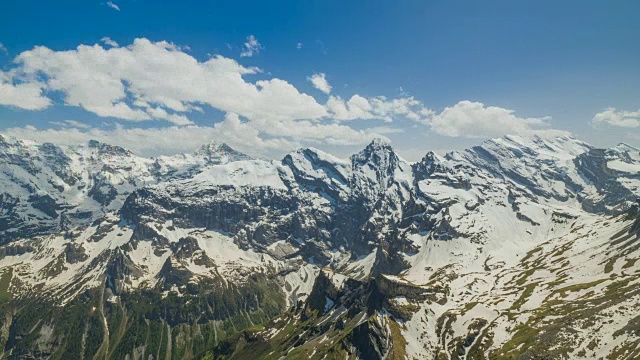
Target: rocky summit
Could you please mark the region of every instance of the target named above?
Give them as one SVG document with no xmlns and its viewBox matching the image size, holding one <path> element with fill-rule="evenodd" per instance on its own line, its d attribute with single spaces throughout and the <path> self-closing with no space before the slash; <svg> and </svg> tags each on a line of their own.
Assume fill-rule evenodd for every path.
<svg viewBox="0 0 640 360">
<path fill-rule="evenodd" d="M 601 150 L 572 137 L 503 137 L 442 156 L 429 151 L 418 163 L 405 162 L 385 141 L 376 140 L 346 160 L 312 148 L 297 149 L 278 161 L 254 159 L 223 144 L 207 144 L 193 153 L 144 159 L 123 148 L 94 141 L 72 147 L 0 137 L 0 358 L 15 359 L 597 359 L 639 359 L 640 351 L 640 150 L 625 144 Z"/>
</svg>

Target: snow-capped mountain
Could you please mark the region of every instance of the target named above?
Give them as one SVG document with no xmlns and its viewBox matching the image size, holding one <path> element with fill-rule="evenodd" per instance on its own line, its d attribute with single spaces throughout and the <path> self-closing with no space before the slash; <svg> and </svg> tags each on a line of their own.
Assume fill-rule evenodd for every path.
<svg viewBox="0 0 640 360">
<path fill-rule="evenodd" d="M 93 141 L 76 146 L 64 147 L 49 143 L 39 144 L 27 141 L 11 140 L 0 135 L 0 219 L 0 239 L 5 242 L 11 239 L 54 232 L 89 224 L 107 214 L 118 211 L 129 194 L 137 189 L 169 179 L 193 176 L 207 167 L 250 158 L 222 144 L 213 144 L 204 145 L 194 153 L 149 159 L 136 156 L 124 148 Z"/>
<path fill-rule="evenodd" d="M 346 160 L 312 148 L 294 150 L 279 161 L 255 160 L 222 144 L 207 144 L 194 153 L 151 159 L 139 157 L 122 148 L 95 142 L 69 147 L 0 138 L 0 298 L 4 311 L 0 335 L 5 357 L 28 358 L 270 358 L 455 359 L 612 357 L 632 359 L 640 350 L 637 328 L 640 300 L 638 292 L 640 161 L 640 150 L 626 144 L 600 150 L 569 136 L 553 138 L 508 136 L 442 156 L 429 152 L 416 164 L 403 160 L 388 143 L 376 140 Z"/>
</svg>

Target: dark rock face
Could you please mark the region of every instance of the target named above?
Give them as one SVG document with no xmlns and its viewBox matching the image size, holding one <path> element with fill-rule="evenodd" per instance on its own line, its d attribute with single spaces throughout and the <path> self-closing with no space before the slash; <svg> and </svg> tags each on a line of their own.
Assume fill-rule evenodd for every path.
<svg viewBox="0 0 640 360">
<path fill-rule="evenodd" d="M 634 221 L 630 229 L 629 230 L 630 233 L 634 233 L 637 237 L 640 237 L 640 198 L 639 198 L 634 205 L 633 204 L 627 212 L 627 218 L 630 219 L 634 219 Z"/>
<path fill-rule="evenodd" d="M 409 263 L 404 258 L 405 255 L 412 255 L 417 253 L 418 249 L 402 235 L 397 228 L 391 230 L 388 236 L 380 242 L 376 252 L 376 257 L 374 265 L 372 269 L 372 276 L 376 276 L 380 274 L 397 274 L 410 267 Z"/>
<path fill-rule="evenodd" d="M 88 144 L 89 148 L 94 148 L 98 150 L 98 155 L 112 155 L 129 156 L 133 154 L 130 151 L 122 147 L 118 146 L 111 145 L 94 140 L 89 140 Z"/>
<path fill-rule="evenodd" d="M 607 166 L 608 158 L 618 155 L 603 149 L 593 149 L 588 152 L 580 155 L 575 158 L 574 163 L 584 177 L 594 184 L 602 198 L 598 199 L 579 197 L 582 203 L 584 209 L 590 212 L 612 214 L 619 213 L 626 210 L 629 201 L 632 201 L 637 194 L 633 194 L 630 190 L 621 185 L 618 179 L 626 175 Z M 612 211 L 608 209 L 617 205 L 622 205 L 619 209 Z M 636 178 L 640 178 L 640 174 L 630 175 Z M 623 153 L 622 156 L 627 155 Z"/>
<path fill-rule="evenodd" d="M 203 228 L 221 231 L 234 235 L 239 245 L 243 247 L 252 246 L 262 249 L 278 240 L 302 240 L 299 253 L 312 254 L 306 247 L 328 249 L 342 247 L 352 252 L 354 256 L 366 255 L 373 250 L 384 236 L 383 229 L 397 220 L 387 218 L 389 214 L 400 211 L 413 212 L 420 211 L 409 185 L 396 182 L 394 174 L 399 171 L 412 172 L 408 164 L 400 171 L 401 161 L 387 143 L 375 142 L 358 154 L 354 155 L 351 162 L 352 175 L 346 176 L 345 171 L 323 159 L 312 150 L 302 150 L 296 155 L 309 162 L 310 166 L 325 175 L 323 179 L 312 176 L 300 169 L 291 154 L 281 162 L 292 170 L 295 182 L 283 176 L 283 181 L 288 184 L 289 190 L 266 187 L 239 187 L 224 185 L 213 185 L 201 187 L 194 191 L 185 191 L 178 183 L 160 188 L 146 188 L 135 191 L 127 199 L 121 211 L 124 218 L 134 224 L 142 224 L 149 218 L 160 222 L 170 220 L 177 226 Z M 312 205 L 313 198 L 330 198 L 330 207 L 322 209 Z M 323 253 L 313 255 L 317 259 L 325 258 Z M 364 175 L 374 171 L 374 176 Z"/>
<path fill-rule="evenodd" d="M 66 155 L 61 147 L 57 145 L 49 143 L 46 143 L 41 145 L 42 156 L 45 161 L 54 172 L 58 176 L 68 185 L 73 186 L 77 183 L 78 179 L 77 175 L 73 174 L 70 170 L 72 160 Z"/>
<path fill-rule="evenodd" d="M 110 184 L 102 179 L 98 178 L 94 179 L 93 185 L 88 192 L 88 196 L 92 198 L 96 201 L 103 206 L 107 206 L 115 199 L 118 194 L 117 190 Z"/>
<path fill-rule="evenodd" d="M 65 253 L 67 263 L 72 264 L 85 261 L 88 257 L 82 245 L 74 243 L 67 243 Z"/>
<path fill-rule="evenodd" d="M 409 284 L 400 284 L 381 278 L 359 281 L 341 275 L 325 267 L 317 277 L 310 295 L 304 304 L 300 304 L 288 313 L 274 320 L 267 325 L 267 329 L 260 333 L 242 333 L 239 337 L 223 342 L 215 351 L 223 359 L 243 359 L 254 351 L 276 357 L 294 353 L 308 343 L 317 344 L 319 339 L 341 339 L 326 348 L 314 348 L 332 355 L 368 359 L 401 358 L 404 351 L 402 340 L 398 332 L 399 323 L 383 314 L 393 311 L 394 318 L 400 321 L 409 319 L 418 306 L 392 304 L 395 297 L 406 295 L 411 300 L 424 299 L 433 295 L 437 290 Z M 292 333 L 283 341 L 273 340 L 268 334 L 285 330 Z M 294 330 L 282 325 L 294 324 Z"/>
<path fill-rule="evenodd" d="M 11 141 L 3 137 L 0 141 L 0 163 L 3 167 L 0 183 L 0 242 L 15 240 L 86 225 L 110 212 L 118 211 L 125 199 L 132 191 L 154 183 L 175 179 L 192 177 L 208 166 L 251 158 L 223 144 L 207 144 L 191 155 L 178 155 L 174 158 L 152 160 L 138 157 L 126 149 L 92 140 L 83 145 L 64 147 L 50 143 L 38 144 L 21 141 Z"/>
<path fill-rule="evenodd" d="M 380 321 L 376 321 L 376 319 L 372 319 L 357 326 L 347 337 L 348 341 L 359 356 L 364 359 L 385 359 L 388 352 L 392 345 L 389 333 L 385 325 Z"/>
<path fill-rule="evenodd" d="M 348 332 L 341 345 L 351 353 L 358 354 L 359 358 L 368 359 L 384 359 L 393 344 L 387 326 L 382 318 L 376 315 L 382 308 L 385 297 L 379 290 L 374 280 L 360 281 L 347 278 L 341 287 L 336 287 L 336 282 L 332 278 L 333 274 L 332 270 L 323 269 L 317 278 L 312 291 L 304 308 L 300 310 L 300 319 L 304 321 L 317 318 L 314 322 L 318 323 L 317 327 L 310 329 L 309 333 L 317 337 L 334 332 L 347 330 L 347 326 L 351 326 L 356 318 L 369 318 L 365 321 L 361 321 Z M 343 308 L 348 310 L 342 315 L 332 321 L 326 321 L 325 318 L 335 316 L 329 311 Z M 331 306 L 327 303 L 328 299 L 334 302 Z"/>
<path fill-rule="evenodd" d="M 143 273 L 131 260 L 128 255 L 124 253 L 121 249 L 116 249 L 110 257 L 107 265 L 106 276 L 106 286 L 115 294 L 121 294 L 126 285 L 125 283 L 129 277 L 139 277 L 143 275 Z"/>
<path fill-rule="evenodd" d="M 51 218 L 57 218 L 58 216 L 57 211 L 61 209 L 61 208 L 51 196 L 47 195 L 40 195 L 34 194 L 29 197 L 29 200 L 34 208 L 39 210 Z"/>
<path fill-rule="evenodd" d="M 401 296 L 411 300 L 424 301 L 428 300 L 434 302 L 446 302 L 447 288 L 440 285 L 426 285 L 414 284 L 404 280 L 392 278 L 386 275 L 378 275 L 375 280 L 378 291 L 384 296 L 389 299 Z"/>
</svg>

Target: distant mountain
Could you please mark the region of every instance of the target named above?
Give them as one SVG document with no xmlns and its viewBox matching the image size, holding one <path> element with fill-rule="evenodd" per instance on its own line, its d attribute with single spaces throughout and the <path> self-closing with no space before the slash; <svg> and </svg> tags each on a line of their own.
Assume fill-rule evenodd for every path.
<svg viewBox="0 0 640 360">
<path fill-rule="evenodd" d="M 141 158 L 121 147 L 106 144 L 93 140 L 81 145 L 64 147 L 49 143 L 39 144 L 27 141 L 10 140 L 0 135 L 0 197 L 0 239 L 4 242 L 14 239 L 60 231 L 88 224 L 108 214 L 117 212 L 129 194 L 139 188 L 176 178 L 192 177 L 211 165 L 226 164 L 233 161 L 251 158 L 232 149 L 225 144 L 206 144 L 192 154 L 182 154 L 154 159 Z"/>
<path fill-rule="evenodd" d="M 639 259 L 640 255 L 640 150 L 625 144 L 602 150 L 571 137 L 552 138 L 507 136 L 443 156 L 428 152 L 418 163 L 405 162 L 385 141 L 376 140 L 346 160 L 313 148 L 297 149 L 279 161 L 255 160 L 222 144 L 207 144 L 193 153 L 147 160 L 122 148 L 93 141 L 69 147 L 0 138 L 0 330 L 5 358 L 181 359 L 186 358 L 290 358 L 433 359 L 634 358 L 640 351 L 637 323 L 640 319 Z"/>
</svg>

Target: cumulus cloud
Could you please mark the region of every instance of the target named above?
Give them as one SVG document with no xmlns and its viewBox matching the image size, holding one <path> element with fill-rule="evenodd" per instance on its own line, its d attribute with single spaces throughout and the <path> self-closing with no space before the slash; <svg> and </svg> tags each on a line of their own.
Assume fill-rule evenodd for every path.
<svg viewBox="0 0 640 360">
<path fill-rule="evenodd" d="M 287 81 L 275 78 L 250 82 L 244 77 L 258 73 L 259 69 L 242 66 L 234 60 L 220 56 L 213 57 L 204 62 L 199 61 L 174 44 L 163 41 L 153 42 L 146 39 L 136 39 L 131 45 L 124 47 L 113 46 L 106 49 L 99 45 L 88 46 L 82 45 L 73 50 L 65 51 L 56 51 L 40 46 L 18 55 L 14 61 L 17 67 L 10 73 L 0 73 L 8 79 L 3 84 L 14 87 L 9 81 L 11 77 L 26 80 L 23 91 L 30 91 L 28 99 L 38 95 L 37 102 L 29 107 L 12 96 L 10 101 L 23 108 L 44 108 L 52 102 L 36 90 L 40 89 L 62 93 L 65 105 L 79 107 L 103 117 L 111 117 L 134 122 L 152 120 L 165 120 L 178 125 L 192 124 L 187 115 L 192 111 L 200 109 L 202 104 L 230 113 L 234 113 L 251 121 L 274 122 L 298 120 L 313 121 L 328 118 L 337 120 L 380 119 L 391 121 L 394 116 L 405 116 L 415 120 L 420 120 L 423 105 L 413 98 L 388 99 L 383 97 L 367 98 L 355 94 L 347 102 L 338 97 L 331 97 L 325 105 L 319 104 L 312 96 L 302 93 Z M 326 80 L 326 74 L 316 74 L 309 79 L 314 85 L 324 92 L 329 92 L 331 87 Z M 36 81 L 41 75 L 44 79 Z"/>
<path fill-rule="evenodd" d="M 252 83 L 245 80 L 244 76 L 257 73 L 257 69 L 244 67 L 234 60 L 220 56 L 213 57 L 205 62 L 200 62 L 177 46 L 167 42 L 152 42 L 146 39 L 137 39 L 130 46 L 105 48 L 99 45 L 88 46 L 82 45 L 73 50 L 65 51 L 56 51 L 40 46 L 16 56 L 15 62 L 18 67 L 15 72 L 25 79 L 36 79 L 40 75 L 45 75 L 45 89 L 63 93 L 65 105 L 81 107 L 102 117 L 112 117 L 129 121 L 164 120 L 181 125 L 192 124 L 185 114 L 204 104 L 228 112 L 232 112 L 251 119 L 260 118 L 285 119 L 316 119 L 326 115 L 326 110 L 309 95 L 301 93 L 290 83 L 279 79 L 262 80 Z M 31 96 L 38 85 L 31 84 L 29 89 Z M 46 103 L 41 99 L 40 107 Z"/>
<path fill-rule="evenodd" d="M 327 109 L 331 113 L 333 117 L 339 120 L 371 119 L 375 117 L 371 112 L 373 108 L 368 99 L 356 94 L 354 95 L 346 102 L 338 96 L 330 96 L 326 104 Z"/>
<path fill-rule="evenodd" d="M 247 122 L 242 122 L 239 116 L 234 113 L 227 113 L 225 117 L 224 121 L 215 124 L 212 131 L 215 137 L 221 139 L 232 147 L 239 149 L 245 149 L 249 148 L 265 150 L 281 150 L 285 151 L 300 145 L 297 142 L 281 138 L 277 138 L 263 139 L 260 134 L 260 131 Z"/>
<path fill-rule="evenodd" d="M 113 40 L 109 37 L 103 37 L 100 41 L 106 45 L 113 47 L 117 47 L 120 45 L 115 41 Z"/>
<path fill-rule="evenodd" d="M 458 102 L 455 106 L 448 107 L 438 114 L 432 113 L 427 116 L 423 121 L 429 125 L 434 132 L 441 135 L 453 137 L 498 137 L 507 134 L 515 134 L 526 135 L 547 127 L 548 117 L 536 118 L 523 118 L 515 115 L 515 111 L 495 106 L 486 106 L 482 103 L 465 100 Z"/>
<path fill-rule="evenodd" d="M 111 1 L 109 1 L 105 4 L 109 7 L 117 11 L 121 11 L 120 10 L 119 6 Z"/>
<path fill-rule="evenodd" d="M 244 44 L 243 50 L 241 51 L 240 56 L 243 57 L 251 57 L 257 54 L 261 51 L 263 47 L 255 37 L 254 35 L 247 36 L 247 40 Z"/>
<path fill-rule="evenodd" d="M 636 111 L 630 111 L 618 110 L 612 107 L 610 107 L 604 111 L 596 114 L 592 120 L 592 125 L 598 127 L 596 126 L 607 125 L 616 127 L 631 128 L 640 128 L 640 110 Z"/>
<path fill-rule="evenodd" d="M 20 83 L 14 84 L 8 81 L 3 80 L 1 72 L 0 74 L 0 105 L 15 107 L 27 110 L 43 110 L 51 105 L 51 100 L 43 95 L 42 88 L 42 84 L 34 83 Z"/>
<path fill-rule="evenodd" d="M 338 120 L 377 119 L 390 122 L 397 117 L 404 117 L 417 122 L 426 122 L 428 117 L 434 112 L 427 108 L 419 101 L 412 97 L 406 97 L 391 99 L 381 96 L 370 98 L 366 98 L 357 94 L 346 101 L 337 96 L 331 96 L 327 102 L 326 107 L 332 117 Z"/>
<path fill-rule="evenodd" d="M 307 78 L 312 84 L 315 88 L 321 91 L 326 94 L 330 93 L 332 88 L 330 84 L 328 82 L 324 73 L 317 73 Z"/>
</svg>

